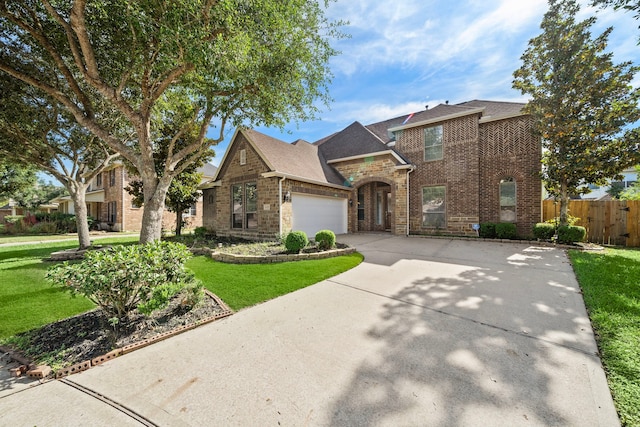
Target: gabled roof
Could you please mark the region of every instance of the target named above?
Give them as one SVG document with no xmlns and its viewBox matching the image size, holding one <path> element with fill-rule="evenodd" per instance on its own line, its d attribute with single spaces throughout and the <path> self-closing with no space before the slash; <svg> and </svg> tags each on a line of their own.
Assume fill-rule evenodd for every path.
<svg viewBox="0 0 640 427">
<path fill-rule="evenodd" d="M 240 129 L 232 140 L 232 145 L 237 139 L 238 133 L 242 133 L 265 163 L 271 173 L 321 184 L 330 184 L 344 186 L 346 181 L 334 168 L 327 164 L 326 159 L 318 152 L 318 147 L 303 140 L 298 140 L 293 143 L 288 143 L 251 129 Z M 223 169 L 219 168 L 214 180 L 218 180 L 218 174 Z M 221 164 L 226 160 L 226 153 Z"/>
</svg>

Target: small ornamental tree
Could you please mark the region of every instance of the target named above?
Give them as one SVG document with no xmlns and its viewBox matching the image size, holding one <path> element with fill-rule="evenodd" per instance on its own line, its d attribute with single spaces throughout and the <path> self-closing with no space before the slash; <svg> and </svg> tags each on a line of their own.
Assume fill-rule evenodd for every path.
<svg viewBox="0 0 640 427">
<path fill-rule="evenodd" d="M 611 27 L 594 39 L 589 30 L 596 20 L 594 16 L 578 23 L 575 19 L 580 7 L 575 0 L 549 0 L 550 7 L 541 24 L 542 33 L 530 41 L 527 49 L 522 56 L 522 67 L 514 72 L 513 87 L 532 97 L 524 110 L 534 118 L 534 130 L 543 141 L 543 180 L 548 191 L 560 200 L 560 225 L 567 225 L 569 195 L 589 192 L 588 184 L 604 185 L 610 178 L 617 177 L 623 169 L 640 162 L 640 130 L 625 128 L 640 119 L 640 90 L 630 85 L 639 68 L 628 61 L 617 65 L 612 62 L 612 53 L 605 52 Z"/>
</svg>

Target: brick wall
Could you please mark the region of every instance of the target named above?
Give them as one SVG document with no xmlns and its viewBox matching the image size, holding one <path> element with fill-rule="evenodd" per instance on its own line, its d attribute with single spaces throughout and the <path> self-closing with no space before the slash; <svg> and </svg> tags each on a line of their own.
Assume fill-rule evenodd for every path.
<svg viewBox="0 0 640 427">
<path fill-rule="evenodd" d="M 410 233 L 425 234 L 456 234 L 475 235 L 471 224 L 489 221 L 499 223 L 500 215 L 499 182 L 511 176 L 516 180 L 517 196 L 517 218 L 516 223 L 518 235 L 529 236 L 533 225 L 540 220 L 541 181 L 539 177 L 541 148 L 539 140 L 533 136 L 530 117 L 524 116 L 479 124 L 479 116 L 471 115 L 431 125 L 443 124 L 443 160 L 424 161 L 424 127 L 413 128 L 403 131 L 395 147 L 406 156 L 417 168 L 410 176 Z M 427 186 L 444 186 L 446 193 L 446 227 L 442 229 L 429 228 L 422 226 L 422 189 Z"/>
<path fill-rule="evenodd" d="M 251 239 L 272 239 L 278 234 L 279 226 L 278 178 L 262 178 L 261 174 L 269 171 L 267 166 L 240 132 L 232 145 L 220 172 L 221 180 L 221 185 L 213 190 L 207 190 L 204 197 L 208 200 L 210 196 L 214 196 L 214 206 L 207 207 L 206 220 L 206 226 L 222 236 L 233 236 Z M 257 215 L 258 226 L 254 229 L 232 229 L 232 210 L 231 197 L 232 185 L 246 183 L 254 181 L 257 185 Z M 243 149 L 246 154 L 246 164 L 240 164 L 240 153 Z"/>
<path fill-rule="evenodd" d="M 441 234 L 474 235 L 472 224 L 479 222 L 479 194 L 478 123 L 479 115 L 470 115 L 430 125 L 429 126 L 443 125 L 443 156 L 442 160 L 424 161 L 424 127 L 406 129 L 401 135 L 396 145 L 396 149 L 401 152 L 416 166 L 416 170 L 410 174 L 410 233 L 421 234 Z M 422 188 L 428 186 L 444 186 L 446 193 L 446 227 L 437 229 L 422 226 Z"/>
<path fill-rule="evenodd" d="M 542 185 L 540 177 L 541 165 L 541 141 L 532 134 L 532 120 L 530 116 L 522 116 L 514 118 L 480 124 L 480 222 L 499 222 L 499 184 L 502 179 L 513 177 L 516 182 L 516 224 L 518 235 L 523 236 L 531 236 L 533 225 L 541 220 L 541 209 Z"/>
</svg>

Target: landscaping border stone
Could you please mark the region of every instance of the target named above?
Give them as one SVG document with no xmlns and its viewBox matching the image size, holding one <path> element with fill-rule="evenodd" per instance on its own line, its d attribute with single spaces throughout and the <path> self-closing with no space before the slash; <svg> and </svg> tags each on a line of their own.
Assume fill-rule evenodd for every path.
<svg viewBox="0 0 640 427">
<path fill-rule="evenodd" d="M 350 254 L 356 252 L 356 248 L 349 247 L 309 253 L 291 254 L 281 254 L 261 256 L 255 255 L 243 255 L 226 253 L 217 249 L 205 248 L 192 248 L 191 251 L 194 255 L 202 255 L 211 257 L 214 260 L 221 262 L 235 264 L 261 264 L 276 263 L 305 260 L 325 259 Z"/>
<path fill-rule="evenodd" d="M 220 307 L 222 311 L 216 315 L 208 317 L 187 325 L 181 326 L 170 331 L 159 334 L 151 338 L 119 348 L 114 349 L 104 355 L 96 357 L 90 360 L 86 360 L 65 368 L 59 369 L 54 373 L 50 367 L 46 365 L 34 366 L 31 361 L 20 354 L 8 348 L 0 348 L 9 358 L 23 365 L 31 366 L 27 373 L 30 378 L 35 378 L 41 380 L 58 379 L 80 372 L 84 371 L 113 359 L 117 357 L 166 339 L 208 323 L 232 315 L 233 311 L 215 294 L 205 289 L 204 291 L 206 295 L 214 300 Z"/>
</svg>

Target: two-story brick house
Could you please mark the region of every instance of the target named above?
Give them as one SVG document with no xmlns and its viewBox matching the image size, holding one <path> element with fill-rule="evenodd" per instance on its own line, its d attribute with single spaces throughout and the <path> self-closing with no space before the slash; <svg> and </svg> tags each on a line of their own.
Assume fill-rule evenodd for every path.
<svg viewBox="0 0 640 427">
<path fill-rule="evenodd" d="M 514 222 L 521 236 L 530 235 L 533 225 L 541 219 L 540 140 L 533 135 L 531 118 L 521 112 L 524 104 L 475 100 L 455 105 L 442 105 L 417 113 L 365 126 L 357 122 L 338 132 L 312 144 L 301 140 L 289 144 L 249 129 L 241 129 L 236 132 L 213 180 L 204 185 L 204 225 L 222 235 L 231 235 L 249 238 L 268 239 L 292 230 L 301 230 L 312 236 L 320 229 L 332 229 L 336 234 L 363 231 L 388 231 L 394 234 L 430 234 L 475 235 L 474 225 L 483 222 Z"/>
<path fill-rule="evenodd" d="M 116 163 L 95 177 L 87 191 L 86 196 L 87 211 L 88 215 L 97 221 L 97 227 L 102 230 L 115 231 L 140 231 L 142 222 L 143 208 L 135 204 L 132 197 L 125 189 L 133 179 L 122 164 Z M 184 213 L 183 216 L 187 223 L 187 227 L 195 227 L 202 226 L 202 214 L 203 210 L 202 197 L 189 211 Z M 63 196 L 54 200 L 58 205 L 58 212 L 74 214 L 74 209 L 73 203 L 69 196 Z M 176 214 L 165 210 L 163 218 L 163 229 L 170 230 L 175 229 L 176 219 Z M 210 180 L 215 174 L 216 166 L 207 164 L 198 170 L 203 173 L 203 182 Z"/>
</svg>

